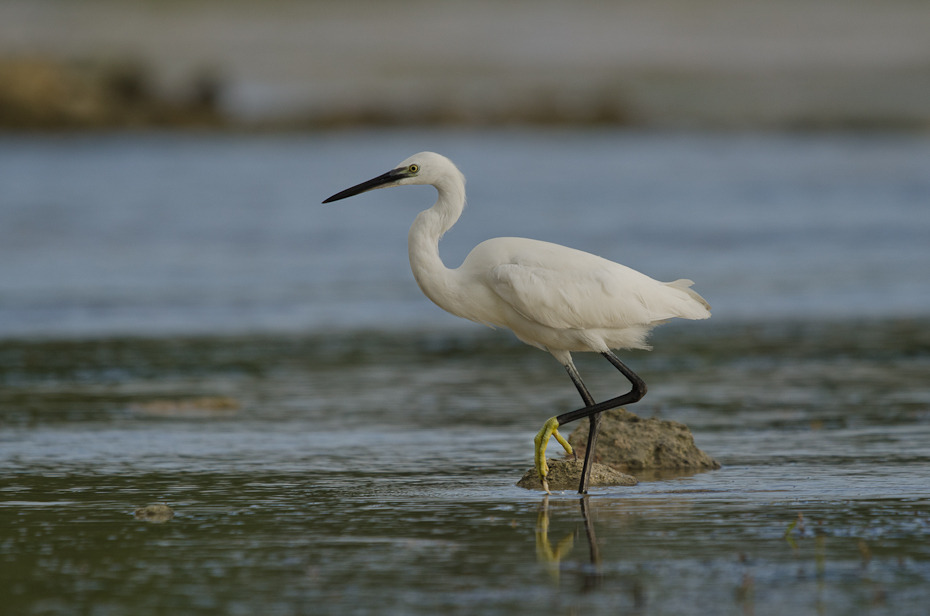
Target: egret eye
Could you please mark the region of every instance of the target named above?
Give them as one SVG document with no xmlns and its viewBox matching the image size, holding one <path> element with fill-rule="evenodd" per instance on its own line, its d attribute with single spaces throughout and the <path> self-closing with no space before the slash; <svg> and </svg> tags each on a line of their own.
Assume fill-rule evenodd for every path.
<svg viewBox="0 0 930 616">
<path fill-rule="evenodd" d="M 412 164 L 408 166 L 408 172 L 414 174 L 418 172 L 419 170 L 419 165 L 415 164 Z"/>
</svg>

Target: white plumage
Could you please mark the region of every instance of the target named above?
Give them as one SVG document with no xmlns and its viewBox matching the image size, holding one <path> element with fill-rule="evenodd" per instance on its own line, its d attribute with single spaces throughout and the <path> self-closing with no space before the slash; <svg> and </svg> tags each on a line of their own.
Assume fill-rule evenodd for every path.
<svg viewBox="0 0 930 616">
<path fill-rule="evenodd" d="M 417 216 L 407 237 L 411 267 L 420 288 L 434 303 L 452 314 L 484 324 L 511 329 L 521 341 L 547 351 L 565 366 L 589 407 L 591 403 L 573 365 L 570 352 L 585 351 L 609 354 L 611 349 L 647 349 L 646 338 L 652 328 L 672 318 L 703 319 L 710 317 L 708 302 L 690 288 L 693 282 L 684 279 L 662 283 L 630 268 L 592 254 L 548 242 L 512 237 L 495 238 L 482 242 L 472 250 L 459 268 L 449 269 L 440 260 L 438 245 L 441 236 L 456 223 L 465 205 L 465 178 L 449 159 L 430 151 L 412 156 L 387 173 L 329 197 L 324 203 L 341 199 L 376 188 L 412 184 L 432 184 L 438 191 L 437 203 Z"/>
</svg>

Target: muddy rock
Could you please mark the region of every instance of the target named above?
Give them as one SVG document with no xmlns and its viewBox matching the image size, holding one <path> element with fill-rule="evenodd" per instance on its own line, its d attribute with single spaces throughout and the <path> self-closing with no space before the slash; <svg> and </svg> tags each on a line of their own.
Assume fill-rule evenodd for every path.
<svg viewBox="0 0 930 616">
<path fill-rule="evenodd" d="M 134 513 L 134 517 L 139 520 L 156 523 L 163 523 L 171 520 L 174 516 L 174 512 L 172 508 L 166 504 L 162 503 L 155 503 L 136 509 Z"/>
<path fill-rule="evenodd" d="M 548 459 L 549 471 L 547 478 L 551 491 L 568 490 L 577 490 L 580 481 L 583 462 L 582 456 L 575 459 L 570 458 L 562 459 Z M 606 465 L 595 463 L 591 470 L 590 486 L 632 486 L 638 483 L 634 477 L 620 472 Z M 517 486 L 533 490 L 543 490 L 542 485 L 535 468 L 527 471 L 521 479 L 517 482 Z"/>
<path fill-rule="evenodd" d="M 632 472 L 659 470 L 697 471 L 719 469 L 720 464 L 696 446 L 691 432 L 687 426 L 678 422 L 654 418 L 644 419 L 624 409 L 605 411 L 599 432 L 594 460 L 620 471 Z M 583 458 L 586 450 L 589 422 L 585 420 L 569 435 L 569 440 L 579 459 Z"/>
</svg>

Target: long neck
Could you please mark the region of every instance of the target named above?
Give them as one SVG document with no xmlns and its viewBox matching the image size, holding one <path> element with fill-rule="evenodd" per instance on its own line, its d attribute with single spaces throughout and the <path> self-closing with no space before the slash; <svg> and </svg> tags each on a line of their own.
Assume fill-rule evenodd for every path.
<svg viewBox="0 0 930 616">
<path fill-rule="evenodd" d="M 465 203 L 464 179 L 449 178 L 442 183 L 437 185 L 438 199 L 432 207 L 420 213 L 413 222 L 408 235 L 408 249 L 411 268 L 415 278 L 423 293 L 435 303 L 447 311 L 455 313 L 455 289 L 453 271 L 445 267 L 440 257 L 438 243 L 443 234 L 453 226 L 461 214 Z"/>
</svg>

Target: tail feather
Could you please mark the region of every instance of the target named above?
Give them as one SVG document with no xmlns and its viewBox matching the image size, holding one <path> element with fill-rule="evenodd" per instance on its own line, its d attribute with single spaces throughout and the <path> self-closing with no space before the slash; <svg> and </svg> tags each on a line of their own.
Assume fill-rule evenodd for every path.
<svg viewBox="0 0 930 616">
<path fill-rule="evenodd" d="M 698 303 L 687 302 L 687 308 L 681 316 L 690 319 L 705 319 L 710 317 L 710 305 L 704 298 L 691 288 L 694 282 L 688 279 L 679 279 L 665 284 L 670 287 L 682 291 L 693 300 Z"/>
</svg>

